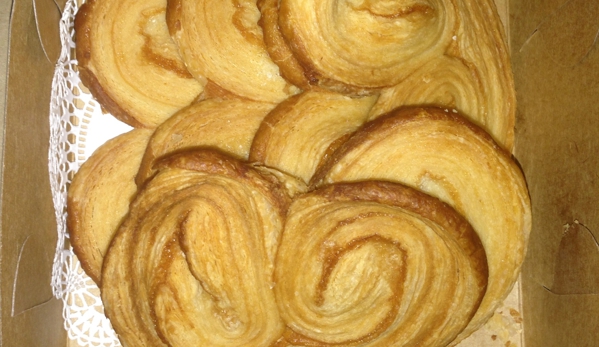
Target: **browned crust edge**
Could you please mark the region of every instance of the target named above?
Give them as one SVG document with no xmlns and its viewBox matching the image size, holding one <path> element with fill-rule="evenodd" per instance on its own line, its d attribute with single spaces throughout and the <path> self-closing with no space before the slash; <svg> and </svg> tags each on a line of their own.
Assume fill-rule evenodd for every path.
<svg viewBox="0 0 599 347">
<path fill-rule="evenodd" d="M 355 96 L 362 96 L 373 95 L 380 91 L 383 87 L 374 88 L 365 86 L 351 84 L 328 78 L 318 71 L 308 59 L 301 59 L 307 55 L 303 42 L 292 39 L 297 36 L 293 28 L 282 22 L 281 17 L 285 17 L 289 10 L 277 0 L 260 0 L 256 3 L 262 15 L 258 23 L 263 30 L 265 46 L 271 58 L 279 68 L 283 78 L 304 90 L 321 88 L 346 95 Z M 168 0 L 172 2 L 181 0 Z"/>
<path fill-rule="evenodd" d="M 365 124 L 359 129 L 331 155 L 320 166 L 310 182 L 312 188 L 322 185 L 326 175 L 345 155 L 365 141 L 374 133 L 385 128 L 399 128 L 412 122 L 419 122 L 424 121 L 437 122 L 442 121 L 455 123 L 456 125 L 466 129 L 482 140 L 488 143 L 496 153 L 511 162 L 515 162 L 511 153 L 496 143 L 492 137 L 483 129 L 470 121 L 458 113 L 448 112 L 445 109 L 437 107 L 400 107 L 385 114 Z"/>
<path fill-rule="evenodd" d="M 95 268 L 89 260 L 93 255 L 89 253 L 84 241 L 83 241 L 89 231 L 85 229 L 82 219 L 87 201 L 85 196 L 73 196 L 74 192 L 71 188 L 75 185 L 83 187 L 78 179 L 85 179 L 89 177 L 87 174 L 96 170 L 97 168 L 102 166 L 103 158 L 110 156 L 110 153 L 128 145 L 130 139 L 134 136 L 134 132 L 128 132 L 109 140 L 96 151 L 83 165 L 78 171 L 87 175 L 82 178 L 76 174 L 72 181 L 67 194 L 67 213 L 66 224 L 70 242 L 74 252 L 78 259 L 84 272 L 97 284 L 101 285 L 101 268 Z M 90 236 L 95 237 L 95 235 Z"/>
<path fill-rule="evenodd" d="M 282 34 L 278 23 L 279 17 L 279 4 L 278 0 L 257 0 L 257 6 L 261 13 L 261 17 L 257 24 L 262 28 L 264 35 L 264 42 L 268 53 L 275 64 L 279 65 L 281 76 L 291 83 L 304 89 L 310 88 L 310 82 L 316 82 L 310 80 L 308 76 L 304 73 L 304 70 L 292 53 Z"/>
<path fill-rule="evenodd" d="M 101 270 L 99 275 L 95 270 L 94 272 L 94 268 L 88 260 L 87 253 L 81 249 L 81 241 L 82 226 L 81 215 L 75 205 L 78 205 L 76 201 L 69 196 L 67 199 L 67 218 L 66 222 L 71 246 L 80 263 L 81 267 L 88 276 L 99 286 L 101 282 Z"/>
<path fill-rule="evenodd" d="M 156 160 L 153 166 L 157 173 L 162 170 L 175 168 L 231 177 L 239 179 L 247 183 L 260 191 L 264 196 L 271 197 L 270 201 L 277 209 L 283 218 L 287 215 L 287 211 L 292 201 L 290 194 L 283 183 L 273 174 L 258 169 L 250 163 L 235 158 L 217 149 L 209 148 L 191 148 L 175 152 L 167 155 Z M 149 179 L 146 184 L 151 180 Z"/>
<path fill-rule="evenodd" d="M 75 17 L 74 27 L 75 31 L 76 50 L 75 53 L 77 58 L 79 75 L 82 82 L 90 91 L 94 97 L 104 109 L 118 119 L 135 128 L 149 128 L 150 126 L 144 124 L 124 110 L 102 86 L 97 77 L 93 72 L 93 64 L 92 59 L 93 53 L 91 41 L 92 41 L 92 32 L 91 23 L 94 10 L 97 2 L 94 0 L 89 0 L 80 7 Z"/>
<path fill-rule="evenodd" d="M 270 111 L 262 121 L 255 135 L 250 148 L 249 161 L 252 161 L 262 163 L 266 160 L 270 139 L 273 134 L 278 123 L 285 118 L 287 114 L 286 110 L 293 109 L 297 103 L 301 100 L 303 93 L 300 93 L 292 96 L 279 103 L 274 109 Z"/>
<path fill-rule="evenodd" d="M 509 99 L 504 101 L 511 103 L 510 112 L 508 119 L 508 132 L 506 135 L 505 147 L 510 152 L 514 151 L 515 141 L 515 129 L 516 117 L 517 101 L 513 71 L 511 67 L 511 57 L 509 48 L 507 43 L 508 39 L 496 5 L 492 0 L 487 0 L 479 4 L 488 17 L 495 20 L 485 21 L 486 25 L 491 27 L 491 33 L 499 59 L 500 65 L 497 70 L 504 75 L 504 80 L 507 84 L 505 87 L 509 94 Z"/>
</svg>

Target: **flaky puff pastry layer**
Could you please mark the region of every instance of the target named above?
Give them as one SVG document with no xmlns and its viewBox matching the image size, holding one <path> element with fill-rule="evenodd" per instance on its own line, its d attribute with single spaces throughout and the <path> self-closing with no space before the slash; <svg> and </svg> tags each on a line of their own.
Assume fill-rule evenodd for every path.
<svg viewBox="0 0 599 347">
<path fill-rule="evenodd" d="M 334 184 L 298 197 L 291 206 L 277 257 L 275 276 L 275 292 L 279 309 L 289 329 L 276 346 L 446 346 L 466 326 L 476 310 L 485 291 L 487 280 L 487 268 L 484 250 L 477 235 L 467 221 L 453 209 L 437 199 L 400 184 L 378 181 Z"/>
<path fill-rule="evenodd" d="M 168 31 L 165 18 L 166 8 L 166 0 L 88 0 L 78 11 L 75 21 L 76 51 L 79 72 L 83 83 L 88 88 L 104 109 L 122 121 L 134 127 L 155 127 L 175 112 L 191 103 L 203 91 L 203 85 L 188 72 Z"/>
<path fill-rule="evenodd" d="M 444 0 L 399 2 L 395 1 L 342 1 L 262 0 L 259 4 L 264 17 L 262 24 L 268 49 L 284 76 L 303 88 L 314 85 L 328 88 L 338 92 L 356 94 L 370 93 L 379 88 L 392 86 L 398 83 L 430 59 L 444 54 L 451 42 L 459 21 L 454 1 Z"/>
<path fill-rule="evenodd" d="M 168 0 L 167 22 L 171 35 L 176 43 L 189 71 L 200 78 L 206 77 L 222 88 L 238 96 L 254 100 L 277 103 L 298 92 L 298 89 L 281 77 L 277 65 L 270 59 L 263 41 L 263 34 L 258 22 L 260 15 L 255 0 Z"/>
<path fill-rule="evenodd" d="M 454 45 L 447 55 L 459 57 L 464 60 L 476 70 L 482 81 L 486 111 L 483 117 L 484 122 L 479 123 L 508 151 L 513 151 L 516 107 L 516 97 L 510 57 L 504 28 L 498 14 L 494 0 L 481 0 L 479 1 L 457 1 L 461 19 L 456 36 L 457 50 Z"/>
<path fill-rule="evenodd" d="M 371 119 L 401 106 L 432 105 L 451 109 L 455 109 L 491 134 L 496 142 L 509 151 L 513 150 L 516 98 L 509 54 L 503 28 L 493 1 L 467 1 L 461 0 L 456 2 L 459 10 L 460 21 L 452 43 L 444 55 L 431 59 L 395 86 L 383 90 L 377 104 L 373 109 Z"/>
<path fill-rule="evenodd" d="M 71 245 L 80 262 L 82 267 L 94 282 L 99 284 L 101 280 L 101 271 L 103 260 L 113 236 L 128 211 L 129 205 L 135 195 L 137 188 L 134 179 L 137 172 L 152 131 L 148 129 L 134 129 L 129 132 L 118 136 L 108 141 L 98 148 L 80 168 L 74 177 L 69 187 L 67 199 L 67 224 Z"/>
<path fill-rule="evenodd" d="M 497 142 L 510 152 L 513 148 L 516 100 L 509 55 L 503 27 L 492 0 L 475 1 L 464 0 L 396 2 L 386 1 L 329 1 L 259 0 L 258 5 L 262 14 L 261 24 L 264 30 L 264 39 L 271 58 L 281 67 L 281 75 L 304 90 L 317 86 L 348 94 L 382 93 L 371 115 L 371 119 L 401 106 L 423 105 L 455 108 L 491 134 Z"/>
<path fill-rule="evenodd" d="M 293 96 L 279 104 L 263 120 L 254 137 L 249 156 L 250 161 L 255 161 L 274 168 L 309 182 L 318 165 L 338 139 L 352 133 L 365 122 L 371 108 L 376 100 L 375 96 L 352 98 L 324 90 L 309 90 Z"/>
<path fill-rule="evenodd" d="M 272 288 L 275 257 L 291 196 L 306 188 L 296 180 L 282 181 L 282 177 L 266 169 L 252 166 L 214 150 L 190 150 L 165 157 L 155 164 L 159 172 L 138 193 L 105 258 L 101 293 L 106 313 L 124 345 L 130 346 L 267 346 L 280 337 L 285 326 L 279 316 Z"/>
<path fill-rule="evenodd" d="M 145 152 L 135 181 L 140 186 L 155 173 L 153 166 L 156 159 L 173 152 L 195 147 L 210 147 L 218 149 L 240 159 L 247 159 L 253 138 L 263 119 L 276 106 L 272 104 L 240 99 L 226 99 L 214 98 L 197 102 L 181 110 L 157 127 L 152 136 Z"/>
<path fill-rule="evenodd" d="M 526 185 L 522 172 L 509 154 L 496 144 L 488 134 L 458 114 L 436 108 L 406 108 L 394 111 L 366 124 L 336 151 L 315 175 L 312 183 L 316 186 L 344 181 L 385 180 L 403 183 L 438 198 L 452 206 L 467 219 L 479 235 L 487 255 L 489 270 L 489 279 L 487 291 L 479 309 L 467 328 L 458 337 L 456 342 L 469 335 L 484 323 L 509 293 L 517 278 L 525 253 L 531 226 L 530 202 Z"/>
</svg>

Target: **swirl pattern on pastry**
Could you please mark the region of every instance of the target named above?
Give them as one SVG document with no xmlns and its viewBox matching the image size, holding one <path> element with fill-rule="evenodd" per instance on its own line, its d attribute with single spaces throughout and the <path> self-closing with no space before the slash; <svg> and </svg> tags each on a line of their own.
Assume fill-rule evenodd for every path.
<svg viewBox="0 0 599 347">
<path fill-rule="evenodd" d="M 195 76 L 204 76 L 221 87 L 241 97 L 267 102 L 280 102 L 299 90 L 281 77 L 277 66 L 270 58 L 264 45 L 262 30 L 258 24 L 260 13 L 256 5 L 256 0 L 168 0 L 167 23 L 172 37 L 177 44 L 188 69 Z"/>
<path fill-rule="evenodd" d="M 155 127 L 175 112 L 191 103 L 203 91 L 203 85 L 188 72 L 168 31 L 165 18 L 166 0 L 149 0 L 145 1 L 89 0 L 83 4 L 77 13 L 75 22 L 76 52 L 80 77 L 103 108 L 122 121 L 134 127 Z"/>
<path fill-rule="evenodd" d="M 280 337 L 285 326 L 279 316 L 272 288 L 275 257 L 288 206 L 291 200 L 290 193 L 286 186 L 295 184 L 299 190 L 303 186 L 291 179 L 286 184 L 268 170 L 255 167 L 214 150 L 190 150 L 166 156 L 156 163 L 159 172 L 140 190 L 105 259 L 101 291 L 106 313 L 123 342 L 128 346 L 185 346 L 198 345 L 221 346 L 267 346 Z"/>
<path fill-rule="evenodd" d="M 458 337 L 458 341 L 471 333 L 484 323 L 509 293 L 518 275 L 525 253 L 531 226 L 530 202 L 523 174 L 510 155 L 498 146 L 488 134 L 459 115 L 436 108 L 406 108 L 397 110 L 371 121 L 358 131 L 334 153 L 314 176 L 312 184 L 319 185 L 343 181 L 356 181 L 376 179 L 400 182 L 436 197 L 452 206 L 469 221 L 478 234 L 486 250 L 489 269 L 489 281 L 486 294 L 477 313 L 465 331 Z"/>
<path fill-rule="evenodd" d="M 293 55 L 293 53 L 285 41 L 285 39 L 279 29 L 279 13 L 278 8 L 279 0 L 258 0 L 257 5 L 261 13 L 261 17 L 258 23 L 263 30 L 263 37 L 267 51 L 272 60 L 280 67 L 280 73 L 283 78 L 304 90 L 311 89 L 310 82 L 305 74 L 305 72 L 301 65 Z"/>
<path fill-rule="evenodd" d="M 516 109 L 516 97 L 510 57 L 505 32 L 493 0 L 481 0 L 479 1 L 458 1 L 457 4 L 460 15 L 460 24 L 457 31 L 455 45 L 448 53 L 465 61 L 476 71 L 482 82 L 484 101 L 486 108 L 484 116 L 485 121 L 484 126 L 505 149 L 512 152 L 514 144 L 514 133 Z"/>
<path fill-rule="evenodd" d="M 422 1 L 373 1 L 369 0 L 319 1 L 282 0 L 278 2 L 265 0 L 260 8 L 267 19 L 262 22 L 266 37 L 265 42 L 270 45 L 269 51 L 274 53 L 273 58 L 280 67 L 284 76 L 299 76 L 294 81 L 304 75 L 303 81 L 296 82 L 303 86 L 307 84 L 325 87 L 338 92 L 354 94 L 370 93 L 375 89 L 395 85 L 429 59 L 443 54 L 449 45 L 457 25 L 456 9 L 453 1 L 438 0 Z M 294 59 L 284 59 L 287 55 Z"/>
<path fill-rule="evenodd" d="M 101 271 L 103 260 L 112 239 L 121 222 L 126 215 L 130 204 L 137 190 L 134 179 L 142 159 L 143 154 L 152 132 L 148 129 L 134 129 L 108 141 L 98 148 L 78 170 L 69 187 L 67 201 L 67 224 L 71 244 L 85 272 L 97 283 L 101 283 Z"/>
<path fill-rule="evenodd" d="M 337 139 L 353 132 L 366 121 L 369 111 L 376 100 L 374 96 L 358 98 L 352 98 L 336 93 L 325 91 L 307 91 L 300 94 L 293 96 L 281 103 L 267 115 L 257 131 L 252 144 L 249 159 L 277 169 L 309 182 L 318 165 L 329 149 Z"/>
<path fill-rule="evenodd" d="M 446 108 L 454 112 L 454 110 L 466 116 L 477 125 L 484 127 L 486 122 L 487 109 L 481 80 L 476 71 L 467 66 L 465 62 L 457 58 L 443 55 L 428 62 L 396 86 L 382 90 L 379 98 L 371 111 L 370 119 L 373 119 L 399 107 L 406 106 L 420 106 L 425 105 Z M 494 136 L 505 140 L 505 136 L 490 129 Z"/>
<path fill-rule="evenodd" d="M 135 182 L 140 186 L 156 172 L 152 167 L 155 160 L 169 153 L 189 148 L 202 146 L 216 148 L 238 158 L 247 159 L 253 138 L 263 119 L 274 106 L 273 104 L 237 99 L 226 99 L 212 98 L 195 103 L 181 110 L 157 127 L 149 142 L 141 163 Z"/>
<path fill-rule="evenodd" d="M 499 17 L 494 11 L 495 5 L 490 1 L 461 1 L 456 2 L 458 7 L 460 20 L 452 42 L 445 55 L 433 58 L 395 86 L 383 90 L 377 104 L 373 110 L 371 119 L 401 106 L 427 105 L 455 109 L 491 134 L 497 142 L 509 151 L 513 150 L 515 113 L 515 96 L 509 56 Z"/>
<path fill-rule="evenodd" d="M 453 209 L 437 199 L 400 184 L 380 181 L 366 181 L 355 183 L 340 183 L 324 187 L 296 198 L 291 206 L 277 257 L 275 276 L 275 292 L 279 309 L 289 329 L 277 345 L 310 346 L 445 346 L 466 326 L 476 310 L 485 291 L 488 276 L 485 253 L 477 235 L 467 221 Z"/>
</svg>

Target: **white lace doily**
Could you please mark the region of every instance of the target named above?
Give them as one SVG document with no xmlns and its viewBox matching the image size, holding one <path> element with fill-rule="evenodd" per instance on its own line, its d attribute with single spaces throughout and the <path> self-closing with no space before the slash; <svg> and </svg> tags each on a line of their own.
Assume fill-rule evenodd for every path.
<svg viewBox="0 0 599 347">
<path fill-rule="evenodd" d="M 68 337 L 82 346 L 107 347 L 120 345 L 115 333 L 104 313 L 97 286 L 83 271 L 69 244 L 66 226 L 66 210 L 67 188 L 75 172 L 96 148 L 110 138 L 131 129 L 110 115 L 104 114 L 99 106 L 83 86 L 76 71 L 77 62 L 74 58 L 74 19 L 78 6 L 75 0 L 69 0 L 66 4 L 60 24 L 60 33 L 62 45 L 62 51 L 56 66 L 52 86 L 50 118 L 49 173 L 58 230 L 58 239 L 52 274 L 53 294 L 64 302 L 63 316 Z"/>
</svg>

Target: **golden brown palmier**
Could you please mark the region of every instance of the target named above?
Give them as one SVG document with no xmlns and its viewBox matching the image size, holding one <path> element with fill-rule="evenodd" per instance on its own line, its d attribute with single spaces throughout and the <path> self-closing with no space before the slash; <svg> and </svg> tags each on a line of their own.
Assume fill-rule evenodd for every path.
<svg viewBox="0 0 599 347">
<path fill-rule="evenodd" d="M 420 106 L 425 105 L 442 107 L 457 111 L 468 116 L 472 115 L 471 120 L 480 125 L 485 121 L 481 118 L 485 113 L 484 97 L 481 82 L 475 70 L 470 69 L 465 62 L 457 58 L 445 55 L 432 59 L 396 86 L 383 90 L 371 113 L 371 120 L 401 106 Z"/>
<path fill-rule="evenodd" d="M 293 96 L 281 103 L 267 115 L 260 126 L 254 138 L 249 157 L 251 161 L 255 161 L 282 171 L 309 182 L 319 163 L 336 140 L 353 132 L 366 121 L 369 111 L 376 100 L 375 96 L 356 98 L 351 98 L 334 92 L 312 90 Z"/>
<path fill-rule="evenodd" d="M 112 238 L 126 214 L 137 189 L 134 179 L 140 164 L 145 149 L 152 132 L 148 129 L 134 129 L 129 132 L 118 136 L 108 141 L 98 148 L 83 164 L 75 175 L 68 190 L 67 209 L 67 226 L 69 231 L 70 241 L 83 269 L 96 283 L 100 284 L 102 263 Z"/>
<path fill-rule="evenodd" d="M 480 78 L 484 97 L 485 112 L 483 116 L 484 122 L 482 126 L 508 151 L 513 151 L 516 107 L 516 97 L 510 57 L 504 28 L 498 14 L 494 0 L 478 0 L 476 1 L 458 1 L 457 4 L 460 15 L 460 24 L 457 31 L 455 43 L 448 53 L 465 61 L 477 74 Z"/>
<path fill-rule="evenodd" d="M 494 11 L 494 3 L 487 1 L 458 1 L 461 20 L 453 42 L 446 54 L 432 59 L 415 71 L 408 77 L 395 86 L 383 90 L 379 99 L 372 112 L 371 119 L 401 106 L 420 106 L 425 105 L 442 107 L 451 110 L 455 109 L 491 134 L 500 145 L 509 151 L 513 150 L 515 113 L 515 93 L 509 57 L 499 17 Z"/>
<path fill-rule="evenodd" d="M 76 53 L 81 80 L 104 109 L 122 121 L 134 127 L 155 127 L 175 112 L 191 103 L 203 91 L 203 85 L 188 72 L 168 31 L 165 18 L 166 0 L 88 0 L 78 11 L 75 21 L 76 45 Z"/>
<path fill-rule="evenodd" d="M 266 48 L 271 58 L 280 68 L 280 75 L 293 84 L 305 90 L 312 88 L 310 82 L 299 62 L 293 55 L 293 53 L 287 44 L 279 28 L 279 13 L 278 8 L 279 0 L 257 0 L 257 5 L 261 13 L 261 17 L 258 23 L 263 30 L 263 39 L 266 45 Z"/>
<path fill-rule="evenodd" d="M 494 140 L 510 152 L 513 148 L 516 101 L 509 57 L 499 17 L 494 11 L 494 3 L 478 1 L 471 4 L 465 1 L 457 1 L 461 20 L 452 45 L 446 54 L 431 60 L 395 86 L 383 90 L 379 99 L 372 112 L 371 119 L 401 106 L 437 106 L 458 111 L 491 134 Z"/>
<path fill-rule="evenodd" d="M 281 77 L 277 66 L 270 58 L 264 45 L 262 31 L 258 24 L 260 16 L 255 0 L 168 0 L 167 23 L 172 37 L 177 44 L 188 69 L 195 76 L 206 77 L 222 88 L 236 95 L 253 100 L 276 103 L 300 91 Z"/>
<path fill-rule="evenodd" d="M 274 61 L 280 66 L 283 76 L 289 76 L 290 81 L 304 88 L 308 85 L 324 87 L 339 92 L 359 95 L 371 93 L 377 89 L 395 85 L 430 59 L 444 54 L 451 42 L 459 21 L 454 1 L 445 0 L 397 2 L 385 1 L 334 1 L 266 0 L 259 3 L 264 19 L 261 23 L 264 29 L 265 39 Z"/>
<path fill-rule="evenodd" d="M 275 256 L 291 196 L 305 189 L 305 185 L 294 179 L 280 180 L 284 177 L 267 169 L 253 166 L 215 150 L 199 149 L 179 152 L 160 159 L 155 165 L 158 171 L 138 193 L 106 256 L 101 291 L 106 313 L 124 345 L 135 346 L 268 346 L 279 338 L 284 328 L 272 291 Z"/>
<path fill-rule="evenodd" d="M 191 105 L 178 112 L 162 124 L 156 129 L 149 142 L 139 169 L 136 181 L 139 187 L 150 177 L 154 174 L 153 164 L 156 159 L 166 154 L 188 148 L 201 146 L 217 148 L 237 158 L 247 159 L 253 138 L 262 121 L 269 111 L 274 108 L 273 104 L 237 99 L 222 99 L 215 98 L 204 100 Z"/>
<path fill-rule="evenodd" d="M 417 70 L 396 86 L 384 89 L 371 111 L 370 120 L 399 107 L 406 106 L 435 106 L 447 109 L 451 112 L 457 112 L 468 117 L 473 123 L 485 128 L 489 115 L 484 94 L 482 82 L 475 69 L 468 66 L 466 62 L 458 58 L 444 55 L 431 60 Z M 488 129 L 495 137 L 505 141 L 506 137 L 504 129 Z"/>
<path fill-rule="evenodd" d="M 525 253 L 531 226 L 530 202 L 526 185 L 522 172 L 509 154 L 496 144 L 486 132 L 459 115 L 436 108 L 404 108 L 392 112 L 368 123 L 358 131 L 334 153 L 315 175 L 313 184 L 317 186 L 335 182 L 373 180 L 386 180 L 400 182 L 436 197 L 452 206 L 468 220 L 478 234 L 486 251 L 489 269 L 489 280 L 486 294 L 476 315 L 457 341 L 463 339 L 482 325 L 509 293 L 517 278 Z"/>
<path fill-rule="evenodd" d="M 275 292 L 279 309 L 289 329 L 283 339 L 292 345 L 307 346 L 446 346 L 464 329 L 476 311 L 485 292 L 488 275 L 485 252 L 477 235 L 468 222 L 452 208 L 437 199 L 401 184 L 379 181 L 365 181 L 353 183 L 337 183 L 300 196 L 291 205 L 278 254 L 275 275 Z"/>
</svg>

